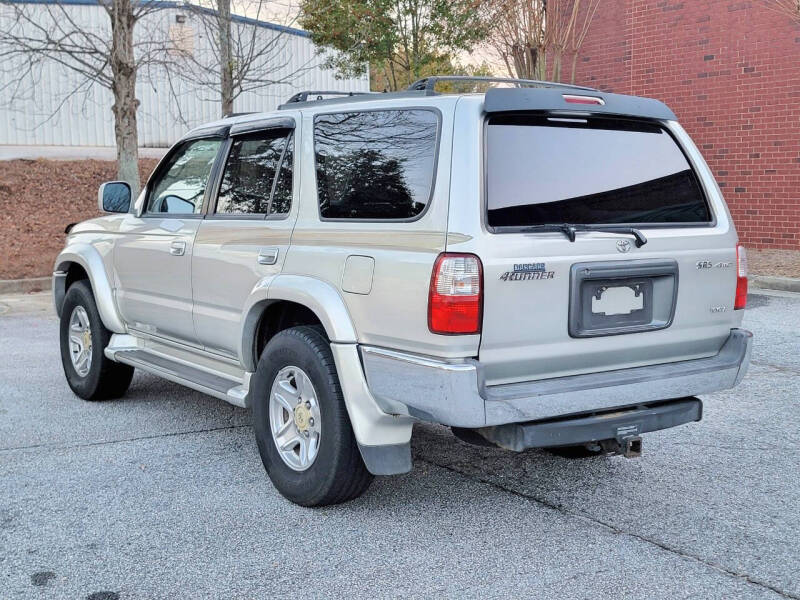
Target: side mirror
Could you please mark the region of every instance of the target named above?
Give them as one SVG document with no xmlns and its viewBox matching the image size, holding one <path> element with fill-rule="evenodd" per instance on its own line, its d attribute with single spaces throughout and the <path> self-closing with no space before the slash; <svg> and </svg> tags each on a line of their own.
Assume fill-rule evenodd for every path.
<svg viewBox="0 0 800 600">
<path fill-rule="evenodd" d="M 129 212 L 131 201 L 131 188 L 126 182 L 116 181 L 103 183 L 98 190 L 98 207 L 102 212 L 111 213 L 125 213 Z"/>
</svg>

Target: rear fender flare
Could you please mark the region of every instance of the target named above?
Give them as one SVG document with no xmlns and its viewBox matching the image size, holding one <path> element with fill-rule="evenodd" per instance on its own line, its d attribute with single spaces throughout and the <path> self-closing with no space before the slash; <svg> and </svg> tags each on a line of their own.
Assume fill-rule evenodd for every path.
<svg viewBox="0 0 800 600">
<path fill-rule="evenodd" d="M 309 308 L 319 318 L 331 343 L 357 343 L 356 331 L 344 301 L 337 289 L 327 282 L 315 278 L 296 275 L 280 275 L 275 277 L 268 287 L 267 294 L 267 299 L 271 301 L 283 300 L 295 302 Z"/>
<path fill-rule="evenodd" d="M 261 316 L 271 303 L 281 301 L 289 301 L 305 306 L 317 316 L 332 343 L 356 343 L 357 337 L 355 329 L 343 299 L 337 290 L 330 284 L 318 279 L 304 276 L 279 274 L 260 280 L 253 289 L 245 304 L 241 335 L 239 358 L 246 371 L 254 372 L 259 358 L 256 354 L 256 336 Z"/>
</svg>

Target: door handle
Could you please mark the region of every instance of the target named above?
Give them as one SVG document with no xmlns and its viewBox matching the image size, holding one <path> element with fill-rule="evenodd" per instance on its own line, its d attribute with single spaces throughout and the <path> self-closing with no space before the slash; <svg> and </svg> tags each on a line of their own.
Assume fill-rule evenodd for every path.
<svg viewBox="0 0 800 600">
<path fill-rule="evenodd" d="M 173 241 L 170 245 L 170 254 L 174 256 L 181 256 L 185 254 L 186 246 L 186 241 Z"/>
<path fill-rule="evenodd" d="M 279 252 L 279 248 L 276 247 L 260 248 L 257 259 L 258 264 L 265 265 L 273 265 L 277 263 Z"/>
</svg>

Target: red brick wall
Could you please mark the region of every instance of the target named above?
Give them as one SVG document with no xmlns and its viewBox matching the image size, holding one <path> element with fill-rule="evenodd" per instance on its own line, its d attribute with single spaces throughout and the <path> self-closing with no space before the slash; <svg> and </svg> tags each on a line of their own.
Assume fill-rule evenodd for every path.
<svg viewBox="0 0 800 600">
<path fill-rule="evenodd" d="M 800 26 L 790 18 L 766 7 L 767 0 L 603 0 L 581 51 L 575 81 L 605 90 L 659 98 L 669 105 L 700 148 L 718 180 L 734 218 L 740 237 L 750 246 L 800 250 Z"/>
</svg>

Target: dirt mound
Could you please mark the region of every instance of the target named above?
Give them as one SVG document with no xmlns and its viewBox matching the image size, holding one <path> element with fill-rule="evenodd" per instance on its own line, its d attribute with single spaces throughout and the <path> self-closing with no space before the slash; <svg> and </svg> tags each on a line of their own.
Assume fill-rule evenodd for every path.
<svg viewBox="0 0 800 600">
<path fill-rule="evenodd" d="M 71 161 L 31 160 L 0 161 L 0 279 L 11 279 L 47 276 L 52 273 L 54 260 L 64 243 L 66 225 L 97 216 L 97 189 L 102 182 L 116 179 L 116 164 L 112 161 L 87 160 Z M 141 159 L 140 173 L 143 183 L 158 162 L 154 159 Z"/>
</svg>

